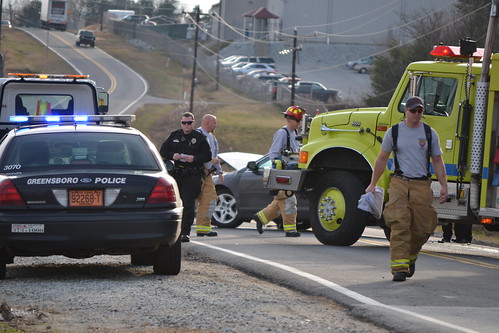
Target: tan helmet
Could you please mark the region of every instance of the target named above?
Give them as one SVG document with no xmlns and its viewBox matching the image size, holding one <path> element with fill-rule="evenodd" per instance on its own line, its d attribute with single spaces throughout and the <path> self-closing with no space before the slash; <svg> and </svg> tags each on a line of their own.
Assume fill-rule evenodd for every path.
<svg viewBox="0 0 499 333">
<path fill-rule="evenodd" d="M 294 105 L 289 107 L 288 108 L 284 113 L 285 117 L 290 117 L 296 120 L 297 121 L 301 121 L 303 117 L 304 114 L 306 114 L 306 110 L 303 108 L 299 106 Z"/>
</svg>

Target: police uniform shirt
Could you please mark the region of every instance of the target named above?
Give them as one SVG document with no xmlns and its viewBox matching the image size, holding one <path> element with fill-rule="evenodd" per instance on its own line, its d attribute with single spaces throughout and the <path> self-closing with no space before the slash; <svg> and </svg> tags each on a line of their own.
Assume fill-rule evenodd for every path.
<svg viewBox="0 0 499 333">
<path fill-rule="evenodd" d="M 397 157 L 400 168 L 404 176 L 411 178 L 417 178 L 427 176 L 428 171 L 427 166 L 428 161 L 427 154 L 428 145 L 423 124 L 422 122 L 418 128 L 411 128 L 406 125 L 404 121 L 399 124 L 397 143 Z M 431 129 L 432 133 L 432 157 L 443 155 L 440 147 L 438 135 L 435 130 Z M 392 127 L 386 133 L 382 145 L 382 150 L 386 152 L 392 152 L 393 148 Z M 390 170 L 394 171 L 394 163 L 392 163 Z"/>
<path fill-rule="evenodd" d="M 194 130 L 187 134 L 184 133 L 182 129 L 178 129 L 170 134 L 166 141 L 162 145 L 160 150 L 161 156 L 165 159 L 173 160 L 173 155 L 176 153 L 190 155 L 194 156 L 194 162 L 187 162 L 179 160 L 174 161 L 176 167 L 199 168 L 203 167 L 203 164 L 211 160 L 211 152 L 210 147 L 204 135 L 198 131 Z"/>
</svg>

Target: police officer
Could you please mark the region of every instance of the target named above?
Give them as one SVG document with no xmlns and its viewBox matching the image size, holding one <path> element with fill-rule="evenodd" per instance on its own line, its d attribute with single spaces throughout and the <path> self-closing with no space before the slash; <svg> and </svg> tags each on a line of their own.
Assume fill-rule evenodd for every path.
<svg viewBox="0 0 499 333">
<path fill-rule="evenodd" d="M 298 153 L 299 147 L 298 141 L 296 141 L 296 131 L 301 122 L 303 115 L 307 112 L 299 106 L 291 106 L 283 113 L 286 120 L 287 124 L 275 132 L 272 144 L 269 151 L 269 156 L 273 163 L 273 167 L 287 163 L 289 154 Z M 288 196 L 285 191 L 280 190 L 274 198 L 274 200 L 265 208 L 256 213 L 253 218 L 256 222 L 257 226 L 257 230 L 261 235 L 263 232 L 263 225 L 282 215 L 283 221 L 283 227 L 286 237 L 300 237 L 300 233 L 296 229 L 297 201 L 295 195 Z"/>
<path fill-rule="evenodd" d="M 171 133 L 161 147 L 160 152 L 164 160 L 173 160 L 175 165 L 172 175 L 175 179 L 178 185 L 181 198 L 184 206 L 181 229 L 181 242 L 190 242 L 190 232 L 195 216 L 195 202 L 201 191 L 202 181 L 204 174 L 204 168 L 203 164 L 211 160 L 211 154 L 210 147 L 204 135 L 194 129 L 194 116 L 191 112 L 186 112 L 182 115 L 181 122 L 181 128 Z"/>
</svg>

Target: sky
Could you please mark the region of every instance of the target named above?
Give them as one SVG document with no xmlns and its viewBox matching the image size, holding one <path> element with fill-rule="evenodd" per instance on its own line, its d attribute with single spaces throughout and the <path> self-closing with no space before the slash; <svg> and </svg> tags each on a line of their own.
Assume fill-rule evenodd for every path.
<svg viewBox="0 0 499 333">
<path fill-rule="evenodd" d="M 219 0 L 179 0 L 179 4 L 184 6 L 186 10 L 191 10 L 197 5 L 201 6 L 200 7 L 201 12 L 205 13 L 209 13 L 208 12 L 213 4 L 219 3 Z"/>
</svg>

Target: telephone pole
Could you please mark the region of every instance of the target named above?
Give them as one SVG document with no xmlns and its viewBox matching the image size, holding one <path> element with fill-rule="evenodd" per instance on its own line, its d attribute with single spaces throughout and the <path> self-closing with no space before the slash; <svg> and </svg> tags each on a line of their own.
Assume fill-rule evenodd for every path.
<svg viewBox="0 0 499 333">
<path fill-rule="evenodd" d="M 195 26 L 194 45 L 193 65 L 192 74 L 191 84 L 190 97 L 190 102 L 189 109 L 191 113 L 193 112 L 194 92 L 196 81 L 197 58 L 198 39 L 199 33 L 199 26 L 200 16 L 203 15 L 210 15 L 208 14 L 204 14 L 200 12 L 200 8 L 199 5 L 197 5 L 194 12 L 186 13 L 192 16 L 193 14 L 195 17 L 195 22 L 196 28 Z"/>
</svg>

